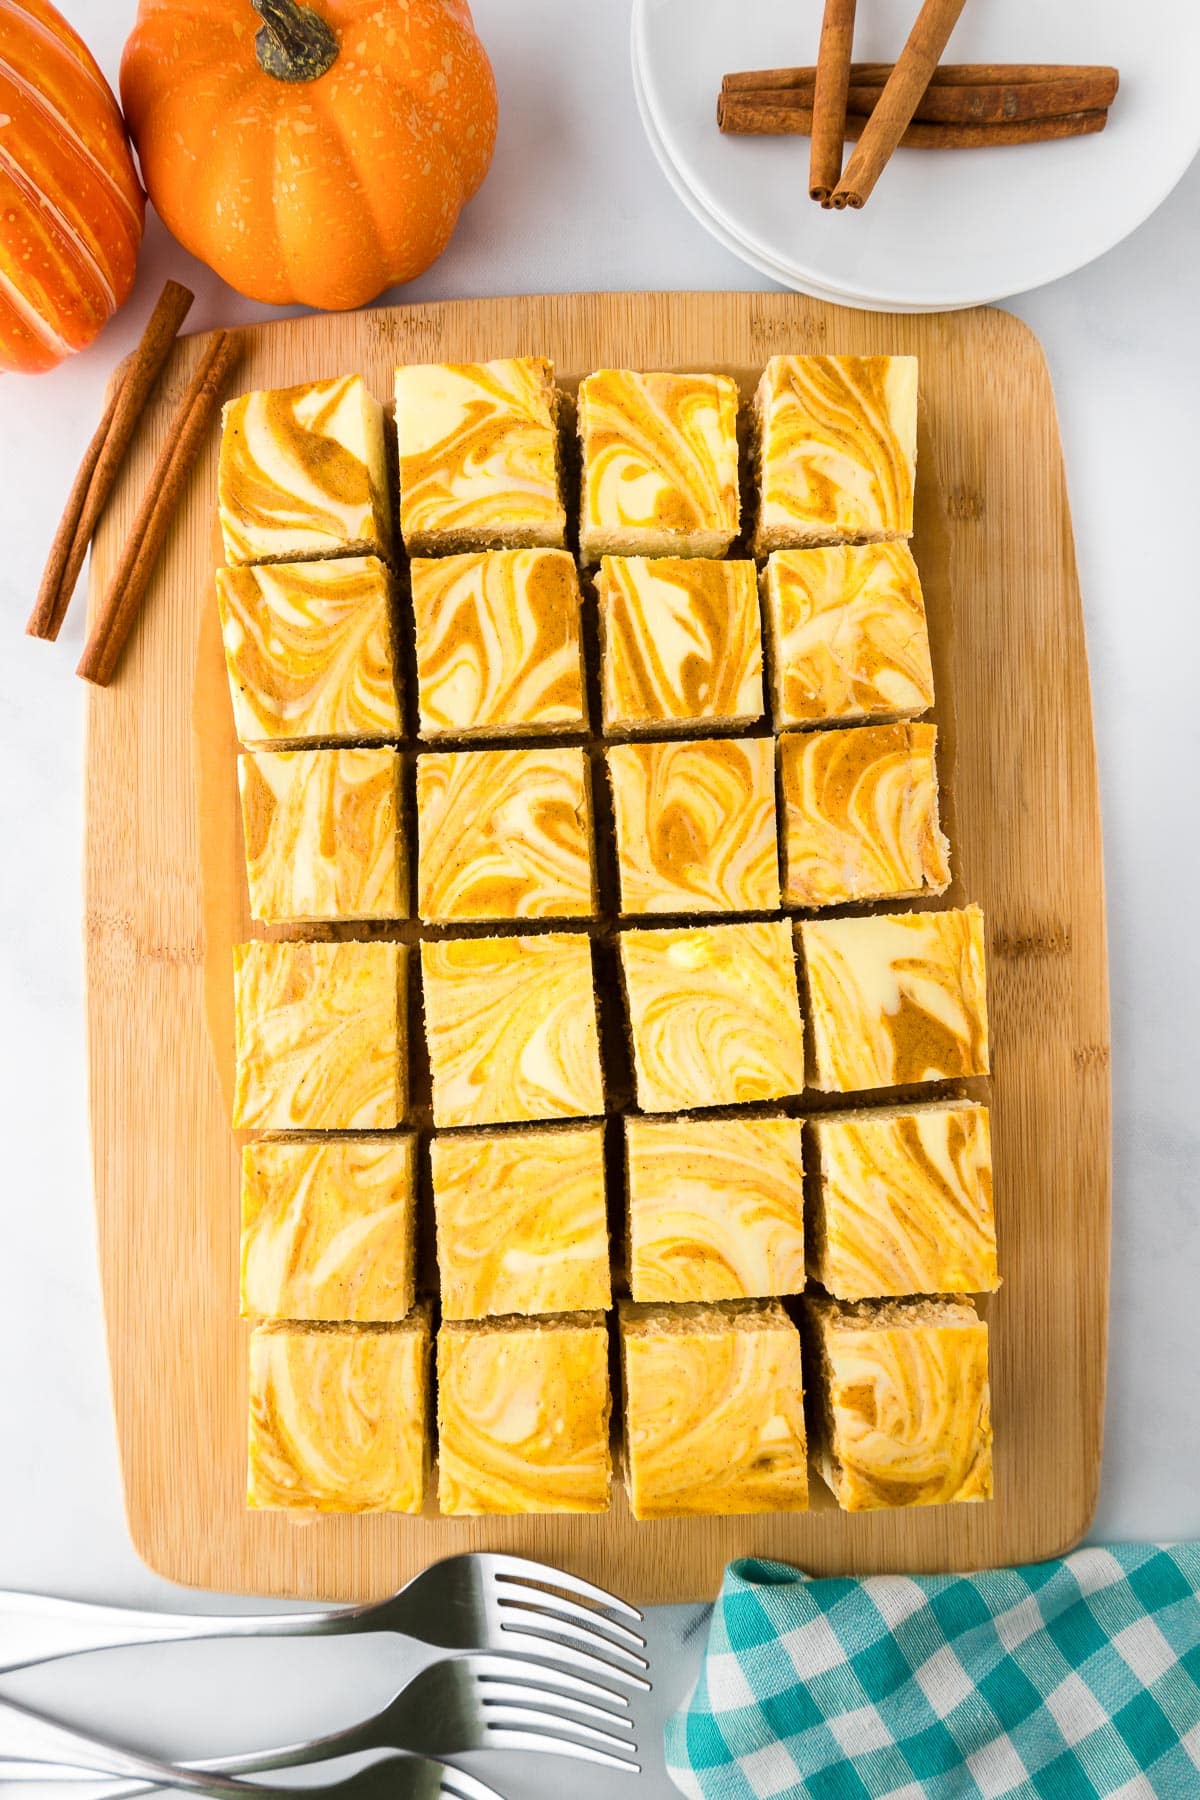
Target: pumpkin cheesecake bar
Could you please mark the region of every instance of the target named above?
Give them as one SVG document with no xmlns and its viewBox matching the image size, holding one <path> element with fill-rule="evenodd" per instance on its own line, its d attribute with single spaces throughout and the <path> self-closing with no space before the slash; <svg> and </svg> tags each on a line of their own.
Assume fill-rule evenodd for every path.
<svg viewBox="0 0 1200 1800">
<path fill-rule="evenodd" d="M 426 740 L 516 737 L 536 733 L 584 732 L 588 724 L 580 623 L 580 593 L 575 561 L 565 550 L 532 548 L 413 559 L 410 568 L 415 631 L 420 736 Z"/>
<path fill-rule="evenodd" d="M 290 561 L 345 555 L 391 555 L 391 523 L 382 408 L 357 374 L 285 389 L 246 393 L 225 404 L 218 474 L 218 508 L 226 559 L 231 564 Z"/>
<path fill-rule="evenodd" d="M 261 1139 L 245 1146 L 242 1153 L 241 1309 L 243 1316 L 328 1321 L 394 1321 L 405 1317 L 414 1305 L 416 1217 L 413 1137 L 404 1134 L 329 1138 Z"/>
<path fill-rule="evenodd" d="M 989 1055 L 983 914 L 977 905 L 959 909 L 803 921 L 799 927 L 805 970 L 814 1065 L 813 1086 L 826 1091 L 843 1092 L 960 1078 L 988 1073 Z"/>
<path fill-rule="evenodd" d="M 450 1516 L 535 1513 L 595 1513 L 609 1510 L 611 1485 L 609 1348 L 603 1313 L 585 1312 L 569 1315 L 443 1323 L 438 1335 L 439 1510 Z"/>
<path fill-rule="evenodd" d="M 753 562 L 671 557 L 657 559 L 603 557 L 597 581 L 602 652 L 601 675 L 603 726 L 606 735 L 643 734 L 685 730 L 701 724 L 746 728 L 763 717 L 763 661 L 760 617 Z"/>
<path fill-rule="evenodd" d="M 612 1304 L 604 1170 L 604 1127 L 598 1124 L 435 1135 L 430 1148 L 443 1319 L 467 1319 L 508 1314 L 539 1314 L 603 1309 Z"/>
<path fill-rule="evenodd" d="M 417 758 L 418 872 L 418 913 L 428 923 L 555 918 L 587 918 L 596 912 L 589 767 L 582 748 L 560 747 L 429 752 Z"/>
<path fill-rule="evenodd" d="M 266 923 L 395 919 L 407 915 L 407 854 L 399 819 L 399 754 L 390 748 L 326 749 L 245 752 L 237 759 L 251 916 Z"/>
<path fill-rule="evenodd" d="M 825 722 L 844 724 L 915 717 L 931 707 L 934 696 L 929 639 L 920 579 L 908 544 L 893 542 L 774 551 L 760 579 L 766 622 L 774 719 L 777 727 L 804 727 Z"/>
<path fill-rule="evenodd" d="M 404 1115 L 407 1086 L 405 984 L 407 949 L 403 944 L 376 942 L 253 941 L 234 946 L 236 1072 L 233 1127 L 268 1131 L 383 1130 L 395 1128 Z"/>
<path fill-rule="evenodd" d="M 805 1301 L 805 1359 L 810 1391 L 810 1429 L 815 1461 L 843 1511 L 988 1500 L 993 1492 L 992 1441 L 988 1363 L 988 1329 L 969 1302 L 944 1299 L 860 1301 L 848 1304 L 832 1298 L 815 1296 Z"/>
<path fill-rule="evenodd" d="M 730 378 L 714 374 L 641 373 L 607 369 L 585 377 L 578 389 L 578 424 L 583 470 L 580 530 L 581 557 L 588 564 L 605 554 L 720 557 L 727 552 L 740 527 L 737 430 L 738 390 Z"/>
<path fill-rule="evenodd" d="M 777 1301 L 748 1304 L 652 1306 L 621 1303 L 620 1330 L 624 1386 L 625 1479 L 632 1513 L 638 1520 L 683 1515 L 723 1515 L 806 1510 L 809 1500 L 800 1334 Z"/>
<path fill-rule="evenodd" d="M 907 722 L 785 734 L 779 743 L 785 876 L 784 899 L 788 905 L 811 908 L 941 893 L 949 884 L 948 844 L 939 827 L 934 725 Z"/>
<path fill-rule="evenodd" d="M 806 1125 L 813 1198 L 808 1251 L 808 1271 L 830 1293 L 841 1299 L 991 1291 L 999 1287 L 993 1202 L 989 1112 L 985 1105 L 958 1099 L 925 1105 L 836 1112 L 812 1117 Z"/>
<path fill-rule="evenodd" d="M 482 363 L 410 365 L 397 368 L 395 388 L 402 536 L 410 556 L 429 556 L 448 552 L 532 546 L 563 547 L 566 517 L 560 489 L 556 424 L 558 401 L 552 364 L 541 358 L 511 358 Z"/>
<path fill-rule="evenodd" d="M 762 557 L 779 548 L 847 542 L 858 543 L 909 537 L 912 533 L 917 421 L 917 358 L 909 356 L 774 356 L 766 366 L 754 398 L 754 426 L 759 485 L 759 507 L 753 542 L 754 556 Z"/>
<path fill-rule="evenodd" d="M 283 1322 L 260 1325 L 251 1333 L 249 1359 L 249 1467 L 247 1504 L 253 1510 L 294 1510 L 324 1513 L 421 1512 L 430 1466 L 429 1371 L 431 1339 L 430 1309 L 427 1302 L 398 1323 L 383 1326 Z"/>
<path fill-rule="evenodd" d="M 688 1117 L 648 1118 L 629 1116 L 624 1120 L 629 1288 L 635 1302 L 701 1302 L 786 1295 L 802 1291 L 806 1279 L 802 1126 L 800 1119 L 778 1116 L 743 1116 L 702 1119 Z"/>
</svg>

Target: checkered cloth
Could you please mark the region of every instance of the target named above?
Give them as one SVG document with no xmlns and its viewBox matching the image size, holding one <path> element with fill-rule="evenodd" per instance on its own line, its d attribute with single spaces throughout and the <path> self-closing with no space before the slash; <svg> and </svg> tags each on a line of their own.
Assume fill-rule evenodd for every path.
<svg viewBox="0 0 1200 1800">
<path fill-rule="evenodd" d="M 1200 1800 L 1200 1545 L 1087 1547 L 1059 1561 L 965 1576 L 810 1579 L 781 1564 L 749 1560 L 730 1564 L 713 1614 L 704 1663 L 693 1695 L 666 1727 L 669 1773 L 684 1794 L 706 1800 L 785 1796 L 816 1800 L 964 1800 L 967 1796 Z"/>
</svg>

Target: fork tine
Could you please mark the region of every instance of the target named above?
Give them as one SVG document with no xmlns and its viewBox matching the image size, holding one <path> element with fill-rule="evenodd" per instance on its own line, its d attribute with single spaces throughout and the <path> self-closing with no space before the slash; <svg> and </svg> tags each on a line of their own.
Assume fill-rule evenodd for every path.
<svg viewBox="0 0 1200 1800">
<path fill-rule="evenodd" d="M 586 1646 L 595 1654 L 603 1653 L 606 1658 L 643 1671 L 648 1670 L 649 1665 L 646 1658 L 612 1640 L 602 1638 L 597 1634 L 566 1619 L 537 1614 L 529 1610 L 522 1610 L 519 1616 L 514 1615 L 512 1625 L 502 1618 L 500 1628 L 506 1635 L 510 1629 L 553 1638 L 560 1638 Z"/>
<path fill-rule="evenodd" d="M 642 1676 L 617 1663 L 610 1663 L 603 1656 L 579 1649 L 550 1635 L 514 1629 L 504 1624 L 505 1651 L 524 1652 L 547 1661 L 566 1663 L 573 1667 L 584 1668 L 644 1691 L 650 1691 L 651 1683 Z"/>
<path fill-rule="evenodd" d="M 443 1765 L 438 1791 L 438 1800 L 504 1800 L 500 1793 L 476 1778 L 450 1765 Z"/>
<path fill-rule="evenodd" d="M 597 1682 L 556 1669 L 533 1667 L 523 1658 L 503 1653 L 473 1652 L 449 1660 L 446 1666 L 465 1668 L 476 1681 L 486 1680 L 522 1683 L 536 1686 L 543 1690 L 556 1689 L 563 1694 L 576 1694 L 590 1699 L 628 1704 L 624 1696 Z"/>
<path fill-rule="evenodd" d="M 528 1559 L 500 1553 L 485 1553 L 479 1558 L 499 1580 L 513 1580 L 550 1585 L 590 1600 L 641 1622 L 643 1613 L 613 1594 L 567 1573 Z"/>
<path fill-rule="evenodd" d="M 550 1690 L 519 1682 L 504 1683 L 489 1680 L 482 1687 L 480 1697 L 483 1704 L 489 1708 L 498 1703 L 554 1707 L 578 1715 L 597 1719 L 622 1730 L 632 1731 L 634 1722 L 626 1715 L 621 1715 L 608 1708 L 567 1696 L 554 1694 Z"/>
<path fill-rule="evenodd" d="M 527 1610 L 576 1620 L 586 1625 L 592 1634 L 630 1644 L 640 1650 L 645 1649 L 647 1641 L 642 1635 L 617 1621 L 598 1615 L 595 1609 L 581 1606 L 574 1602 L 544 1591 L 518 1588 L 511 1595 L 505 1594 L 499 1601 L 500 1608 L 514 1612 Z"/>
<path fill-rule="evenodd" d="M 518 1749 L 557 1754 L 633 1773 L 640 1773 L 642 1765 L 630 1758 L 619 1756 L 589 1744 L 573 1743 L 558 1736 L 538 1731 L 489 1726 L 489 1748 L 504 1749 Z"/>
<path fill-rule="evenodd" d="M 637 1745 L 631 1740 L 545 1708 L 501 1703 L 488 1707 L 484 1724 L 490 1735 L 493 1725 L 500 1729 L 530 1727 L 541 1728 L 548 1737 L 557 1735 L 607 1747 L 618 1752 L 629 1754 L 636 1753 Z"/>
</svg>

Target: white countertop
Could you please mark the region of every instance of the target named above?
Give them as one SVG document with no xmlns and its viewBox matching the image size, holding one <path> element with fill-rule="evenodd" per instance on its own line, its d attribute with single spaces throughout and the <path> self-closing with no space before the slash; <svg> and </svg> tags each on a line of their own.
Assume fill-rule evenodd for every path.
<svg viewBox="0 0 1200 1800">
<path fill-rule="evenodd" d="M 1200 875 L 1198 808 L 1200 617 L 1195 545 L 1200 469 L 1195 420 L 1200 381 L 1200 163 L 1150 222 L 1091 269 L 1011 304 L 1043 340 L 1058 398 L 1087 622 L 1104 817 L 1112 979 L 1115 1182 L 1107 1440 L 1096 1539 L 1200 1536 L 1200 1407 L 1193 1398 L 1200 1359 L 1200 1128 L 1194 1077 L 1200 1009 L 1200 937 L 1192 923 Z M 92 1224 L 83 1031 L 80 900 L 82 685 L 73 677 L 82 631 L 79 600 L 56 647 L 25 639 L 22 630 L 75 463 L 98 415 L 106 371 L 132 344 L 167 274 L 196 289 L 189 329 L 271 315 L 233 296 L 150 222 L 135 297 L 93 349 L 49 376 L 5 379 L 0 387 L 0 603 L 5 627 L 0 672 L 0 1136 L 5 1168 L 0 1234 L 0 1584 L 141 1605 L 203 1604 L 171 1590 L 141 1566 L 126 1537 L 112 1424 Z M 440 263 L 401 297 L 421 300 L 551 290 L 760 288 L 766 284 L 709 238 L 674 198 L 642 137 L 629 84 L 627 0 L 583 8 L 553 0 L 475 0 L 476 21 L 497 69 L 503 120 L 494 168 Z M 185 1651 L 197 1689 L 182 1701 L 174 1671 L 144 1651 L 7 1680 L 2 1689 L 176 1753 L 196 1755 L 330 1727 L 388 1695 L 401 1653 L 346 1644 Z M 618 1794 L 626 1784 L 549 1758 L 499 1758 L 477 1766 L 510 1797 Z M 658 1716 L 685 1689 L 695 1662 L 678 1638 L 699 1616 L 683 1609 L 656 1617 L 660 1705 L 642 1733 L 655 1763 Z M 114 82 L 131 6 L 66 0 L 63 4 Z M 662 1774 L 647 1774 L 637 1793 L 673 1793 Z"/>
</svg>

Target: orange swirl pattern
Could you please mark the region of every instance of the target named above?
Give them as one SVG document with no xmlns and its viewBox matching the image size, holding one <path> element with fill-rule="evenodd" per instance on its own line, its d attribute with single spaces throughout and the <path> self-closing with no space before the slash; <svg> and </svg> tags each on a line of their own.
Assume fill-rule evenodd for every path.
<svg viewBox="0 0 1200 1800">
<path fill-rule="evenodd" d="M 413 1306 L 415 1270 L 414 1140 L 409 1136 L 294 1141 L 260 1140 L 242 1149 L 241 1303 L 243 1315 L 302 1320 L 393 1321 L 404 1318 Z"/>
<path fill-rule="evenodd" d="M 983 914 L 975 905 L 962 909 L 803 922 L 799 927 L 805 963 L 816 1065 L 813 1084 L 826 1091 L 849 1091 L 985 1074 L 989 1066 Z"/>
<path fill-rule="evenodd" d="M 608 1336 L 600 1314 L 583 1314 L 575 1318 L 486 1325 L 443 1324 L 438 1339 L 439 1504 L 442 1514 L 589 1513 L 609 1510 L 610 1485 Z"/>
<path fill-rule="evenodd" d="M 603 642 L 602 696 L 605 731 L 639 732 L 706 721 L 751 724 L 763 716 L 761 624 L 753 563 L 667 557 L 654 559 L 607 557 L 602 560 L 597 586 Z"/>
<path fill-rule="evenodd" d="M 773 739 L 759 739 L 619 745 L 607 751 L 616 827 L 622 913 L 772 911 L 780 906 Z"/>
<path fill-rule="evenodd" d="M 604 1174 L 604 1130 L 599 1125 L 438 1137 L 430 1144 L 443 1318 L 472 1319 L 491 1315 L 557 1313 L 605 1309 L 612 1303 Z"/>
<path fill-rule="evenodd" d="M 773 1100 L 801 1092 L 804 1084 L 803 1036 L 790 925 L 785 920 L 676 929 L 622 931 L 620 953 L 634 1055 L 638 1104 L 646 1112 L 672 1112 L 708 1106 Z"/>
<path fill-rule="evenodd" d="M 810 1270 L 829 1292 L 842 1299 L 993 1291 L 999 1286 L 993 1206 L 989 1112 L 984 1106 L 955 1102 L 925 1108 L 832 1115 L 810 1121 L 819 1168 Z"/>
<path fill-rule="evenodd" d="M 745 1309 L 621 1307 L 621 1332 L 625 1385 L 626 1462 L 631 1508 L 637 1519 L 685 1515 L 739 1514 L 805 1510 L 808 1504 L 807 1456 L 799 1334 L 777 1302 Z"/>
<path fill-rule="evenodd" d="M 426 1036 L 432 1072 L 434 1121 L 438 1128 L 604 1115 L 604 1096 L 599 1050 L 591 943 L 585 934 L 548 933 L 521 937 L 449 939 L 421 944 Z"/>
<path fill-rule="evenodd" d="M 410 567 L 415 618 L 420 734 L 427 739 L 500 733 L 582 731 L 587 727 L 580 622 L 580 593 L 574 559 L 562 550 L 527 549 L 414 560 Z"/>
<path fill-rule="evenodd" d="M 776 725 L 793 726 L 825 721 L 851 722 L 916 716 L 932 705 L 934 695 L 929 640 L 920 580 L 910 549 L 904 541 L 877 544 L 777 551 L 769 558 L 763 581 Z"/>
<path fill-rule="evenodd" d="M 820 1363 L 824 1425 L 818 1456 L 823 1475 L 844 1510 L 853 1511 L 991 1499 L 993 1488 L 987 1327 L 970 1305 L 945 1302 L 906 1307 L 898 1303 L 840 1305 L 834 1300 L 811 1301 Z"/>
<path fill-rule="evenodd" d="M 399 918 L 407 912 L 407 876 L 403 841 L 398 828 L 399 755 L 383 748 L 252 752 L 239 756 L 238 767 L 251 917 L 266 922 L 378 919 Z"/>
<path fill-rule="evenodd" d="M 755 536 L 756 555 L 778 547 L 910 536 L 913 526 L 913 497 L 916 455 L 917 359 L 913 357 L 776 356 L 769 360 L 755 396 L 762 499 Z"/>
<path fill-rule="evenodd" d="M 266 1130 L 391 1129 L 402 1120 L 405 1102 L 405 1013 L 403 990 L 407 952 L 405 946 L 392 943 L 252 941 L 234 947 L 236 1043 L 237 1064 L 232 1124 L 237 1128 Z"/>
<path fill-rule="evenodd" d="M 943 892 L 949 883 L 949 846 L 938 825 L 938 796 L 935 758 L 936 728 L 929 724 L 900 723 L 784 735 L 780 741 L 781 785 L 784 808 L 785 902 L 811 908 Z"/>
<path fill-rule="evenodd" d="M 249 392 L 225 404 L 218 478 L 218 505 L 226 558 L 232 565 L 359 553 L 390 554 L 390 514 L 382 409 L 356 374 L 281 390 Z"/>
<path fill-rule="evenodd" d="M 396 371 L 396 426 L 398 439 L 402 534 L 410 554 L 425 554 L 447 549 L 532 546 L 563 547 L 566 520 L 558 482 L 553 365 L 539 357 L 470 364 L 409 365 Z"/>
<path fill-rule="evenodd" d="M 371 557 L 216 570 L 216 587 L 237 737 L 248 748 L 302 742 L 312 739 L 374 742 L 402 736 L 387 570 L 377 558 Z"/>
<path fill-rule="evenodd" d="M 297 1509 L 319 1512 L 420 1512 L 423 1503 L 429 1465 L 428 1373 L 431 1323 L 427 1305 L 398 1325 L 380 1329 L 346 1326 L 265 1325 L 255 1329 L 250 1340 L 250 1412 L 248 1505 L 253 1509 Z"/>
<path fill-rule="evenodd" d="M 631 1116 L 625 1120 L 630 1290 L 635 1301 L 660 1302 L 716 1301 L 797 1293 L 805 1287 L 804 1200 L 801 1121 L 792 1118 L 646 1119 Z"/>
<path fill-rule="evenodd" d="M 590 916 L 595 910 L 590 796 L 587 759 L 578 747 L 426 753 L 417 760 L 418 863 L 418 912 L 426 923 Z"/>
</svg>

